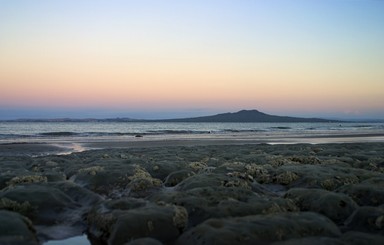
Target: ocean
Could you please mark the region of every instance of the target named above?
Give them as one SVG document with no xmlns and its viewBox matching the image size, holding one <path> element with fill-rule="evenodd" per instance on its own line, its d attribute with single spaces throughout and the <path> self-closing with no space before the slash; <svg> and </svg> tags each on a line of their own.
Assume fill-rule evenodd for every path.
<svg viewBox="0 0 384 245">
<path fill-rule="evenodd" d="M 0 143 L 40 142 L 61 141 L 80 141 L 84 142 L 102 140 L 129 140 L 139 136 L 143 138 L 156 139 L 198 138 L 243 137 L 309 137 L 323 137 L 358 136 L 365 135 L 367 136 L 384 135 L 384 123 L 359 123 L 355 122 L 341 123 L 192 123 L 144 122 L 0 122 Z"/>
</svg>

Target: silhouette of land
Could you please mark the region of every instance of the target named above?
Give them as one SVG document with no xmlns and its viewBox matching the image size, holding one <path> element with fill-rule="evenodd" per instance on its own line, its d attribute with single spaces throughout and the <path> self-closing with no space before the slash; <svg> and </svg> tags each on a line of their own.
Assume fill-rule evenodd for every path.
<svg viewBox="0 0 384 245">
<path fill-rule="evenodd" d="M 147 120 L 143 119 L 123 118 L 94 119 L 94 118 L 79 119 L 67 118 L 43 119 L 27 119 L 7 120 L 9 121 L 32 122 L 338 122 L 337 120 L 333 120 L 318 118 L 307 118 L 295 117 L 283 116 L 271 115 L 261 112 L 257 110 L 242 110 L 237 112 L 231 113 L 225 113 L 208 116 L 186 118 L 166 119 L 161 119 Z"/>
<path fill-rule="evenodd" d="M 173 122 L 336 122 L 336 120 L 332 120 L 317 118 L 307 118 L 293 117 L 283 116 L 271 115 L 261 112 L 257 110 L 243 110 L 233 113 L 225 113 L 209 116 L 189 118 L 162 120 L 160 121 Z"/>
</svg>

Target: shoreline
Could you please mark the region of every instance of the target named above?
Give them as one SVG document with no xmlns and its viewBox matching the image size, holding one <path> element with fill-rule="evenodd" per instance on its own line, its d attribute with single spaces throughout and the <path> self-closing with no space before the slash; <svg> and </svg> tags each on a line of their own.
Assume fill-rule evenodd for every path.
<svg viewBox="0 0 384 245">
<path fill-rule="evenodd" d="M 166 137 L 162 136 L 122 137 L 75 138 L 45 138 L 31 139 L 20 141 L 0 141 L 0 156 L 33 156 L 56 155 L 65 155 L 78 152 L 93 150 L 113 148 L 147 148 L 156 147 L 179 146 L 231 145 L 258 144 L 268 144 L 272 145 L 281 144 L 316 144 L 339 143 L 359 143 L 384 142 L 384 133 L 339 134 L 290 135 L 267 135 L 269 134 L 261 135 L 237 134 L 227 135 L 213 135 L 209 134 L 195 135 L 169 135 Z"/>
</svg>

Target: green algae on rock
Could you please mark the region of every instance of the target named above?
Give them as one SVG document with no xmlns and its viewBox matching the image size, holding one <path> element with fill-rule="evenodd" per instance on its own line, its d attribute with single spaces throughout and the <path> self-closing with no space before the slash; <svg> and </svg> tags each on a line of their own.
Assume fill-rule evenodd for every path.
<svg viewBox="0 0 384 245">
<path fill-rule="evenodd" d="M 176 244 L 259 244 L 266 244 L 275 241 L 279 241 L 310 236 L 340 237 L 341 233 L 338 227 L 330 220 L 322 215 L 310 212 L 302 212 L 298 213 L 283 213 L 263 215 L 259 215 L 222 219 L 210 219 L 182 234 L 178 239 Z"/>
<path fill-rule="evenodd" d="M 110 244 L 123 244 L 132 240 L 144 237 L 151 237 L 163 242 L 168 243 L 173 242 L 183 232 L 187 225 L 188 221 L 188 213 L 185 208 L 176 205 L 160 204 L 155 204 L 141 199 L 129 198 L 124 199 L 107 201 L 99 204 L 92 209 L 87 216 L 87 221 L 89 225 L 89 232 L 92 236 Z"/>
<path fill-rule="evenodd" d="M 9 245 L 39 245 L 38 239 L 36 235 L 36 232 L 33 226 L 31 221 L 27 218 L 15 212 L 6 211 L 4 210 L 0 210 L 0 244 Z"/>
</svg>

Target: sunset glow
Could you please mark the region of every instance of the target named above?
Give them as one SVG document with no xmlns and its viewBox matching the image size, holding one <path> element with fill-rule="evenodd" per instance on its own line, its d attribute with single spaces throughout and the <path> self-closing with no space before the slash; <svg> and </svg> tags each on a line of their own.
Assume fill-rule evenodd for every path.
<svg viewBox="0 0 384 245">
<path fill-rule="evenodd" d="M 20 0 L 14 1 L 0 0 L 0 119 L 25 117 L 21 111 L 30 110 L 63 108 L 74 111 L 73 117 L 78 117 L 76 110 L 96 109 L 116 112 L 115 116 L 135 117 L 134 112 L 141 111 L 159 114 L 163 111 L 191 111 L 191 115 L 202 113 L 234 111 L 241 109 L 256 109 L 273 114 L 366 118 L 384 118 L 384 1 L 334 0 L 309 1 L 305 0 L 239 1 L 92 1 Z M 47 117 L 57 117 L 61 114 L 48 114 Z M 20 110 L 20 114 L 8 112 Z"/>
</svg>

